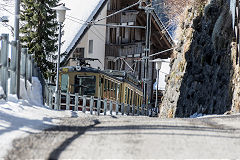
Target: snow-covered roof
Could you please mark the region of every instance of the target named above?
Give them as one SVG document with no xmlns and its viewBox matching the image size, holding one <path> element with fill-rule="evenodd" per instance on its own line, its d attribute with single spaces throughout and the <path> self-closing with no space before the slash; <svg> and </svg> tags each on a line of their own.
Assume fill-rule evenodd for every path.
<svg viewBox="0 0 240 160">
<path fill-rule="evenodd" d="M 64 23 L 64 34 L 62 38 L 62 40 L 64 43 L 62 47 L 62 53 L 64 52 L 68 53 L 72 50 L 79 39 L 88 27 L 88 24 L 85 22 L 89 22 L 92 21 L 95 16 L 99 11 L 105 3 L 108 0 L 87 0 L 89 1 L 83 0 L 77 0 L 79 1 L 73 0 L 62 0 L 61 3 L 65 3 L 65 6 L 71 9 L 70 11 L 67 11 L 66 15 L 66 19 Z"/>
</svg>

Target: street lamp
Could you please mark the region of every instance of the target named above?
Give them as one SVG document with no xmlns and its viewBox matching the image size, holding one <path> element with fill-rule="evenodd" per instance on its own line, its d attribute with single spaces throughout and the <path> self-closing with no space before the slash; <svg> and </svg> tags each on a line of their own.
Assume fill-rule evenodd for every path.
<svg viewBox="0 0 240 160">
<path fill-rule="evenodd" d="M 159 76 L 159 71 L 161 70 L 162 62 L 163 62 L 162 59 L 159 58 L 159 59 L 152 60 L 151 62 L 155 62 L 155 67 L 157 72 L 157 76 L 156 83 L 157 81 L 156 93 L 156 97 L 155 106 L 157 109 L 158 95 L 158 90 Z"/>
<path fill-rule="evenodd" d="M 61 33 L 62 25 L 65 19 L 65 15 L 67 10 L 71 10 L 69 8 L 65 7 L 65 4 L 62 4 L 56 7 L 52 8 L 52 10 L 56 10 L 57 16 L 57 21 L 59 25 L 59 29 L 58 42 L 58 51 L 57 68 L 57 74 L 56 87 L 55 91 L 56 95 L 55 101 L 56 103 L 54 104 L 60 104 L 58 103 L 59 101 L 60 92 L 59 87 L 59 77 L 60 63 L 60 59 L 61 43 Z M 58 105 L 57 105 L 58 107 L 60 106 Z"/>
</svg>

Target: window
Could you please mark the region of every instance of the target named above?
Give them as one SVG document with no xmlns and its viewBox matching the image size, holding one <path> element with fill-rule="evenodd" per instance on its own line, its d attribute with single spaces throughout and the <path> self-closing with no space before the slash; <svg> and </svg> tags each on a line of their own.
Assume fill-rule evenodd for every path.
<svg viewBox="0 0 240 160">
<path fill-rule="evenodd" d="M 96 87 L 96 77 L 94 76 L 86 76 L 76 75 L 75 78 L 75 83 L 74 87 L 75 93 L 79 93 L 79 95 L 83 96 L 81 95 L 93 96 L 95 95 Z"/>
<path fill-rule="evenodd" d="M 116 42 L 116 28 L 110 28 L 110 43 L 111 43 L 115 44 Z"/>
<path fill-rule="evenodd" d="M 127 90 L 127 86 L 125 89 L 125 102 L 127 105 L 127 93 L 128 95 Z"/>
<path fill-rule="evenodd" d="M 108 69 L 115 70 L 115 62 L 111 61 L 108 61 Z"/>
<path fill-rule="evenodd" d="M 76 48 L 73 54 L 73 58 L 84 58 L 84 48 Z"/>
<path fill-rule="evenodd" d="M 125 27 L 122 27 L 122 38 L 126 38 L 125 34 L 126 35 Z"/>
<path fill-rule="evenodd" d="M 89 53 L 93 53 L 93 40 L 89 40 Z"/>
<path fill-rule="evenodd" d="M 68 88 L 68 75 L 67 74 L 63 74 L 61 77 L 61 91 L 66 93 Z"/>
</svg>

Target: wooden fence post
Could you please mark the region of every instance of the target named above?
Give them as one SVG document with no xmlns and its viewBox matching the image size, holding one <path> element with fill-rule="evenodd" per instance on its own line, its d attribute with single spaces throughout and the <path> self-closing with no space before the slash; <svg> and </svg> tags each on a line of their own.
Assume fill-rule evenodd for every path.
<svg viewBox="0 0 240 160">
<path fill-rule="evenodd" d="M 123 102 L 121 105 L 121 110 L 123 116 L 124 114 L 124 108 L 125 106 Z"/>
<path fill-rule="evenodd" d="M 99 99 L 98 97 L 97 106 L 97 114 L 99 117 L 100 113 L 101 101 L 100 97 Z"/>
<path fill-rule="evenodd" d="M 83 99 L 83 113 L 86 113 L 86 96 L 84 94 Z"/>
<path fill-rule="evenodd" d="M 94 98 L 95 97 L 91 96 L 90 105 L 90 113 L 92 116 L 93 112 L 93 108 L 94 102 Z"/>
<path fill-rule="evenodd" d="M 70 94 L 71 93 L 67 92 L 66 97 L 66 110 L 69 110 L 70 108 Z"/>
<path fill-rule="evenodd" d="M 78 93 L 75 93 L 75 105 L 74 110 L 77 111 L 78 111 L 78 105 L 79 99 L 78 101 L 79 98 Z"/>
<path fill-rule="evenodd" d="M 107 109 L 107 99 L 104 99 L 104 115 L 106 115 Z M 111 103 L 111 102 L 110 101 L 110 103 Z"/>
</svg>

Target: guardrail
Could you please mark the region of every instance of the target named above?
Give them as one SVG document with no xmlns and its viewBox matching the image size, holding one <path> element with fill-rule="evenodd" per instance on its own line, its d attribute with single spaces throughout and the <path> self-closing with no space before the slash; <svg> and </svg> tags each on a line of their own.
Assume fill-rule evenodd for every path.
<svg viewBox="0 0 240 160">
<path fill-rule="evenodd" d="M 20 86 L 20 81 L 17 81 L 17 79 L 18 75 L 25 80 L 25 86 L 27 89 L 27 81 L 32 82 L 32 63 L 33 65 L 32 55 L 28 54 L 26 48 L 20 48 L 19 41 L 9 41 L 9 35 L 7 34 L 3 34 L 0 36 L 1 38 L 1 48 L 0 65 L 1 63 L 0 72 L 0 85 L 2 86 L 4 94 L 4 95 L 1 96 L 6 99 L 9 93 L 12 94 L 17 94 L 18 90 Z M 17 50 L 21 50 L 21 55 L 17 55 Z M 8 84 L 8 80 L 10 77 L 10 85 Z M 18 64 L 18 59 L 20 59 L 20 64 Z M 11 53 L 10 55 L 9 48 L 11 48 Z M 11 90 L 8 90 L 8 86 L 10 86 L 9 89 Z"/>
<path fill-rule="evenodd" d="M 40 70 L 35 63 L 31 54 L 28 53 L 28 49 L 26 48 L 21 48 L 19 41 L 9 41 L 9 35 L 7 34 L 2 34 L 0 37 L 1 50 L 0 53 L 0 85 L 3 89 L 4 94 L 0 95 L 0 99 L 1 98 L 7 99 L 8 94 L 17 94 L 18 90 L 18 86 L 20 89 L 20 84 L 17 80 L 18 73 L 19 75 L 20 73 L 20 78 L 24 79 L 25 85 L 26 90 L 27 88 L 27 82 L 33 83 L 32 82 L 32 77 L 34 76 L 38 77 L 42 84 L 43 86 L 44 82 Z M 17 50 L 21 50 L 21 55 L 17 55 Z M 20 64 L 18 64 L 18 59 L 20 59 Z M 10 77 L 10 85 L 9 84 L 8 80 Z M 9 49 L 11 48 L 11 54 L 9 50 Z M 9 91 L 7 86 L 11 86 L 9 87 Z"/>
<path fill-rule="evenodd" d="M 96 115 L 100 115 L 101 114 L 106 115 L 108 114 L 113 115 L 113 111 L 116 115 L 123 115 L 140 116 L 140 115 L 144 116 L 148 116 L 148 112 L 147 108 L 142 105 L 141 107 L 139 106 L 130 105 L 122 103 L 118 103 L 118 102 L 106 99 L 98 98 L 86 96 L 80 96 L 77 94 L 64 93 L 60 93 L 59 104 L 56 104 L 55 101 L 56 96 L 54 90 L 50 89 L 48 93 L 49 93 L 48 100 L 46 101 L 49 108 L 57 110 L 66 110 L 81 111 L 84 113 L 89 112 L 91 115 L 95 113 Z"/>
</svg>

